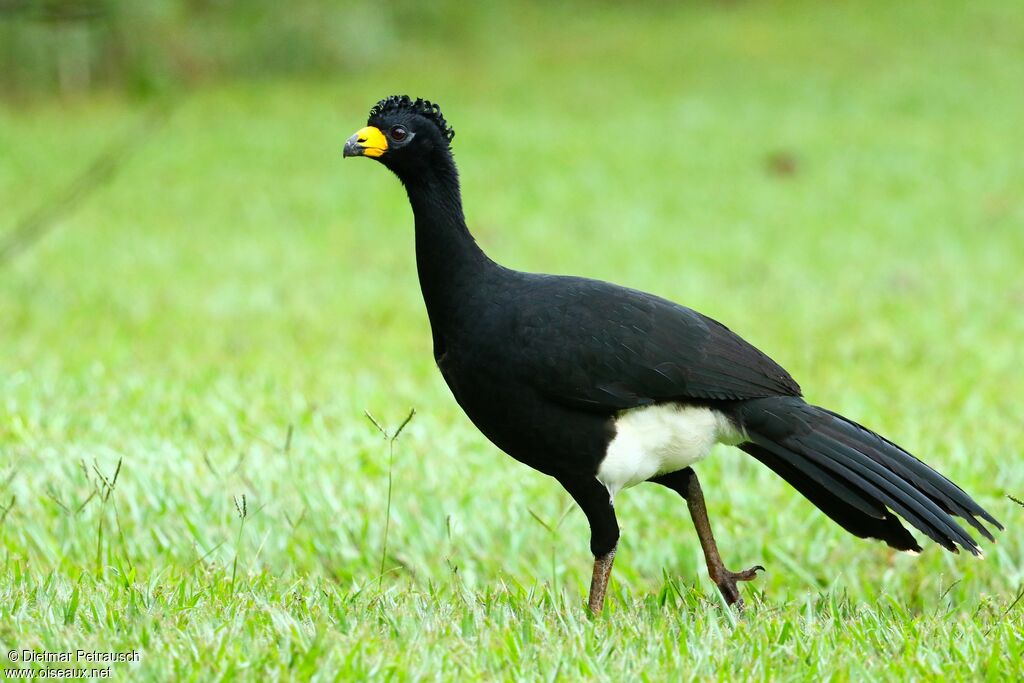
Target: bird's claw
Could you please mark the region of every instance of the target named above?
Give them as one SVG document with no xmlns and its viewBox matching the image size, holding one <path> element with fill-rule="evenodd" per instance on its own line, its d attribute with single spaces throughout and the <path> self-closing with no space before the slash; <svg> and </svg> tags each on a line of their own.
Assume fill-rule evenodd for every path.
<svg viewBox="0 0 1024 683">
<path fill-rule="evenodd" d="M 756 565 L 748 569 L 738 572 L 733 572 L 723 567 L 712 577 L 729 606 L 735 605 L 738 611 L 742 612 L 744 606 L 744 602 L 739 592 L 737 583 L 744 581 L 751 581 L 755 579 L 757 575 L 757 571 L 765 571 L 764 567 L 760 565 Z"/>
</svg>

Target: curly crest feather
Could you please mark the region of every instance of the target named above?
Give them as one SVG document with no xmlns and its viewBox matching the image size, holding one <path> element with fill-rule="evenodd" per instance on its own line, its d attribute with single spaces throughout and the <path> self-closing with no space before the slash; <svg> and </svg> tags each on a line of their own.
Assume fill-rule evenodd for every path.
<svg viewBox="0 0 1024 683">
<path fill-rule="evenodd" d="M 385 113 L 399 111 L 410 111 L 420 115 L 432 121 L 438 128 L 449 143 L 454 139 L 455 132 L 447 123 L 438 105 L 427 100 L 420 98 L 413 100 L 407 95 L 394 95 L 381 100 L 371 108 L 368 123 L 376 117 Z"/>
</svg>

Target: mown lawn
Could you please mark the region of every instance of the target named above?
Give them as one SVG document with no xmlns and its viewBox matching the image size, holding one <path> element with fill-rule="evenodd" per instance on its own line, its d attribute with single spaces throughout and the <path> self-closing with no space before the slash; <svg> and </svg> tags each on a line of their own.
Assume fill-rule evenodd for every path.
<svg viewBox="0 0 1024 683">
<path fill-rule="evenodd" d="M 390 679 L 580 680 L 969 678 L 1007 681 L 1024 673 L 1024 511 L 1006 496 L 1024 497 L 1020 395 L 1024 395 L 1024 6 L 1014 3 L 794 3 L 715 3 L 681 10 L 525 8 L 489 16 L 478 37 L 393 48 L 372 67 L 326 80 L 206 86 L 184 96 L 165 126 L 150 132 L 116 177 L 0 271 L 0 642 L 6 649 L 140 651 L 140 663 L 112 665 L 113 678 L 139 680 Z M 810 398 L 887 433 L 961 484 L 1008 526 L 982 562 L 930 548 L 915 558 L 846 535 L 767 470 L 738 451 L 722 448 L 699 468 L 727 564 L 768 568 L 746 592 L 750 608 L 741 618 L 723 609 L 706 572 L 684 505 L 668 491 L 640 486 L 616 500 L 623 532 L 607 613 L 594 621 L 583 610 L 591 562 L 586 521 L 557 484 L 501 455 L 463 417 L 434 368 L 413 262 L 411 215 L 398 182 L 368 160 L 341 160 L 341 145 L 380 96 L 405 91 L 437 100 L 454 128 L 469 223 L 491 256 L 512 267 L 602 277 L 674 298 L 725 322 L 786 365 Z M 144 105 L 111 94 L 70 101 L 0 104 L 0 231 L 58 193 L 102 150 L 134 128 Z M 389 447 L 364 412 L 393 429 L 413 407 L 418 412 L 394 445 L 393 497 L 388 524 Z"/>
</svg>

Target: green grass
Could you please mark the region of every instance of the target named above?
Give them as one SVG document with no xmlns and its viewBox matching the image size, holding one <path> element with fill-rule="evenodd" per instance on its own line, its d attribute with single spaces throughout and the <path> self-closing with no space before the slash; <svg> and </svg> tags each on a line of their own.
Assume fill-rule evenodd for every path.
<svg viewBox="0 0 1024 683">
<path fill-rule="evenodd" d="M 110 183 L 0 272 L 0 637 L 6 648 L 140 650 L 141 663 L 112 665 L 121 680 L 412 679 L 563 680 L 1021 678 L 1024 649 L 1022 510 L 1005 496 L 1024 497 L 1021 414 L 1024 319 L 1024 11 L 1017 3 L 726 3 L 679 10 L 560 10 L 525 7 L 494 16 L 476 39 L 409 44 L 359 74 L 336 79 L 212 86 L 191 94 Z M 592 621 L 583 608 L 590 567 L 586 521 L 557 484 L 498 453 L 463 417 L 436 371 L 414 270 L 411 217 L 398 181 L 367 160 L 341 160 L 340 147 L 377 98 L 404 90 L 440 101 L 455 129 L 467 214 L 484 248 L 508 266 L 605 278 L 668 296 L 724 321 L 792 370 L 814 402 L 839 410 L 891 436 L 959 483 L 1008 526 L 982 562 L 929 547 L 916 558 L 846 535 L 767 470 L 735 449 L 720 449 L 699 468 L 727 564 L 763 563 L 769 571 L 744 589 L 751 607 L 742 618 L 723 609 L 705 570 L 684 504 L 665 490 L 639 486 L 616 500 L 623 533 L 606 614 Z M 111 94 L 61 103 L 0 107 L 0 230 L 54 194 L 140 115 L 135 104 Z M 363 411 L 394 429 L 414 406 L 417 414 L 396 442 L 385 573 L 380 573 L 387 509 L 389 446 Z M 770 157 L 794 158 L 792 175 L 772 173 Z"/>
</svg>

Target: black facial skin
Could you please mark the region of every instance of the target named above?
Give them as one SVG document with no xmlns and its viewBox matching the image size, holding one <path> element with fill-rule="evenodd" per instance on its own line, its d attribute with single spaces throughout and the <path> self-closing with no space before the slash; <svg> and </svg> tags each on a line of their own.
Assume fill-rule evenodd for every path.
<svg viewBox="0 0 1024 683">
<path fill-rule="evenodd" d="M 449 158 L 449 144 L 435 123 L 418 113 L 403 111 L 393 111 L 380 114 L 369 119 L 367 125 L 376 127 L 384 133 L 388 143 L 388 150 L 376 159 L 395 173 L 404 182 L 409 179 L 425 173 L 443 158 Z M 400 140 L 395 138 L 402 136 L 394 134 L 397 127 L 405 130 L 406 134 Z"/>
</svg>

